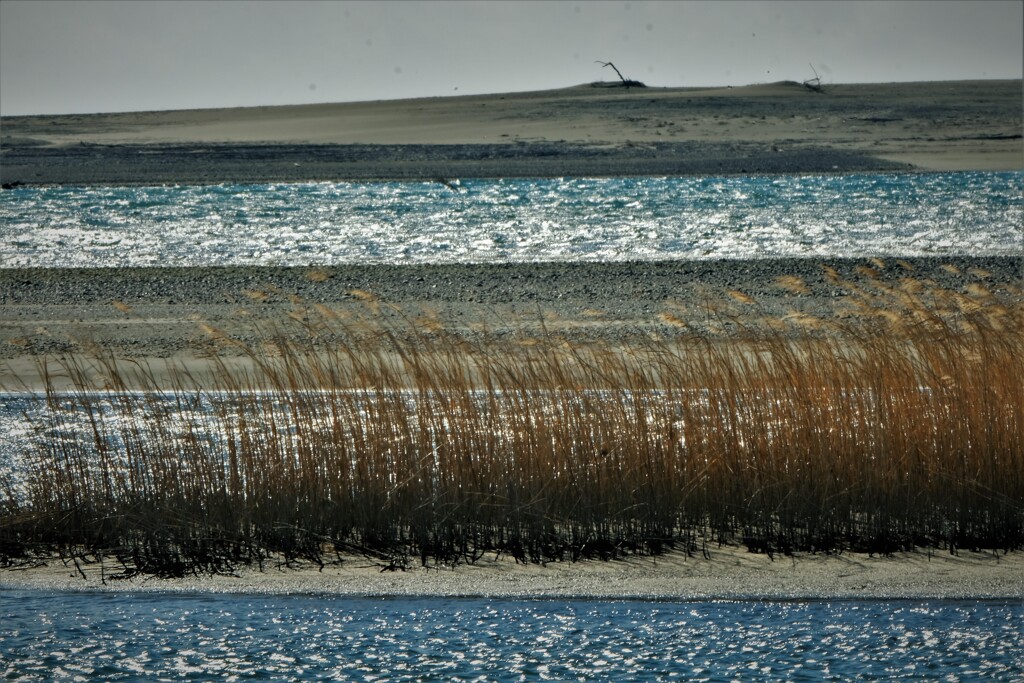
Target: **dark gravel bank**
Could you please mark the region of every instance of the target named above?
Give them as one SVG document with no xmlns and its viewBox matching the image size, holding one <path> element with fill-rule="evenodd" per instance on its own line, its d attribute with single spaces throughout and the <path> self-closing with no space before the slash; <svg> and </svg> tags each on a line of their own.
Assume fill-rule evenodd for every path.
<svg viewBox="0 0 1024 683">
<path fill-rule="evenodd" d="M 188 184 L 334 181 L 426 180 L 448 178 L 648 176 L 865 172 L 909 170 L 913 167 L 856 153 L 824 148 L 779 150 L 768 144 L 745 142 L 676 142 L 594 146 L 559 142 L 492 144 L 418 145 L 171 144 L 167 145 L 111 145 L 81 144 L 59 147 L 42 146 L 8 139 L 0 150 L 0 176 L 5 185 L 32 184 Z"/>
<path fill-rule="evenodd" d="M 796 312 L 827 318 L 842 314 L 851 283 L 868 291 L 911 278 L 963 294 L 978 284 L 1001 298 L 1015 300 L 1020 297 L 1024 258 L 1004 257 L 891 259 L 788 259 L 648 262 L 415 265 L 355 265 L 317 268 L 243 267 L 103 269 L 0 269 L 0 356 L 12 357 L 29 352 L 62 352 L 70 350 L 69 339 L 86 339 L 129 355 L 164 356 L 184 349 L 197 335 L 200 320 L 253 340 L 252 325 L 275 326 L 288 320 L 288 314 L 317 304 L 358 316 L 389 317 L 401 327 L 401 316 L 417 317 L 429 311 L 453 329 L 503 331 L 531 327 L 543 319 L 551 328 L 576 337 L 620 338 L 655 331 L 672 332 L 659 315 L 666 312 L 682 314 L 696 330 L 711 324 L 707 310 L 714 309 L 756 325 L 757 319 L 781 317 Z M 805 289 L 795 291 L 779 282 L 783 276 L 800 279 Z M 843 281 L 838 284 L 828 276 L 832 268 Z M 741 296 L 750 297 L 756 304 L 744 303 Z M 737 329 L 730 321 L 723 330 Z"/>
<path fill-rule="evenodd" d="M 824 265 L 834 269 L 845 279 L 862 283 L 867 276 L 857 268 L 868 265 L 882 281 L 906 277 L 929 278 L 945 288 L 960 289 L 969 281 L 981 280 L 992 286 L 1021 283 L 1023 257 L 954 257 L 883 258 L 881 268 L 875 259 L 778 258 L 755 260 L 692 260 L 641 262 L 558 262 L 479 264 L 347 265 L 324 267 L 253 267 L 0 269 L 0 303 L 7 305 L 90 305 L 118 300 L 128 304 L 204 305 L 222 303 L 244 291 L 261 290 L 269 301 L 287 301 L 295 295 L 310 303 L 353 301 L 352 290 L 368 291 L 383 301 L 399 304 L 421 302 L 493 305 L 521 303 L 560 307 L 567 305 L 630 309 L 690 294 L 694 285 L 742 290 L 749 295 L 770 297 L 779 293 L 774 279 L 786 275 L 802 278 L 814 296 L 833 297 L 843 293 L 825 275 Z"/>
</svg>

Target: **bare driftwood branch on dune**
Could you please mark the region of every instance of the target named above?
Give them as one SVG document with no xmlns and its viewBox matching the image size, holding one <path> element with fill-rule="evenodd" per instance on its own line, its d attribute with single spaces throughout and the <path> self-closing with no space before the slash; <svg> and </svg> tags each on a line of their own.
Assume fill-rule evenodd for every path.
<svg viewBox="0 0 1024 683">
<path fill-rule="evenodd" d="M 600 64 L 604 67 L 611 67 L 620 78 L 620 83 L 614 83 L 610 84 L 602 82 L 592 84 L 596 87 L 623 87 L 628 88 L 632 87 L 643 88 L 648 87 L 642 82 L 625 78 L 616 66 L 611 62 L 604 62 L 596 59 L 595 62 Z"/>
</svg>

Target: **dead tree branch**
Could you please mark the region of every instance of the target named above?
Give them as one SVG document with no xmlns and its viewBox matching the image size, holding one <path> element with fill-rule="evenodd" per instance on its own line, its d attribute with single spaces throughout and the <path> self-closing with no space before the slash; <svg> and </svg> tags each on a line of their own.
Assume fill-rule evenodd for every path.
<svg viewBox="0 0 1024 683">
<path fill-rule="evenodd" d="M 625 78 L 616 66 L 611 62 L 604 62 L 596 59 L 595 62 L 600 64 L 604 67 L 610 67 L 613 69 L 620 79 L 621 83 L 616 85 L 619 87 L 623 87 L 628 88 L 632 87 L 643 88 L 648 87 L 642 82 Z"/>
<path fill-rule="evenodd" d="M 814 92 L 821 93 L 825 91 L 819 75 L 813 65 L 809 64 L 810 67 L 815 74 L 814 78 L 803 81 L 803 86 Z"/>
</svg>

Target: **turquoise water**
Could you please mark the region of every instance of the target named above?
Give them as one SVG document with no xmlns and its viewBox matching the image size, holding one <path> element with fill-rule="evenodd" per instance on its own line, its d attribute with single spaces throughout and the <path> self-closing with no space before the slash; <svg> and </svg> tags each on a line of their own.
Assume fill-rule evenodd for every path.
<svg viewBox="0 0 1024 683">
<path fill-rule="evenodd" d="M 611 601 L 438 598 L 377 599 L 311 595 L 273 596 L 152 593 L 54 593 L 42 591 L 0 592 L 0 677 L 23 680 L 365 680 L 386 681 L 497 680 L 735 681 L 740 680 L 873 680 L 1010 681 L 1024 678 L 1024 649 L 1021 644 L 1024 603 L 999 601 Z"/>
<path fill-rule="evenodd" d="M 25 187 L 0 193 L 0 264 L 7 266 L 285 265 L 568 260 L 631 260 L 721 257 L 987 255 L 1020 254 L 1024 240 L 1024 173 L 974 173 L 648 178 L 463 180 L 456 191 L 437 183 L 352 183 L 131 187 Z"/>
</svg>

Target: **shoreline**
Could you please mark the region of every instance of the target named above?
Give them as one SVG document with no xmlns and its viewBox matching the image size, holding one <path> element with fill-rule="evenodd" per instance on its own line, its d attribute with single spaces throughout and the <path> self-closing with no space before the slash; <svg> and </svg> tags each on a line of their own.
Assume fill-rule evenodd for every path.
<svg viewBox="0 0 1024 683">
<path fill-rule="evenodd" d="M 269 560 L 265 569 L 241 566 L 234 575 L 207 575 L 173 579 L 138 576 L 126 579 L 112 578 L 121 568 L 109 559 L 102 570 L 98 563 L 76 565 L 52 559 L 47 566 L 28 569 L 0 568 L 0 590 L 211 592 L 243 594 L 315 594 L 368 597 L 508 598 L 529 599 L 750 600 L 939 599 L 1024 600 L 1024 553 L 921 551 L 899 553 L 889 558 L 856 553 L 776 555 L 772 558 L 732 546 L 710 547 L 708 558 L 676 551 L 657 556 L 632 556 L 622 559 L 522 565 L 507 558 L 486 557 L 473 564 L 408 568 L 404 571 L 382 571 L 382 563 L 350 555 L 321 569 L 308 565 L 282 569 Z"/>
</svg>

